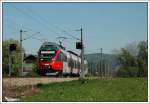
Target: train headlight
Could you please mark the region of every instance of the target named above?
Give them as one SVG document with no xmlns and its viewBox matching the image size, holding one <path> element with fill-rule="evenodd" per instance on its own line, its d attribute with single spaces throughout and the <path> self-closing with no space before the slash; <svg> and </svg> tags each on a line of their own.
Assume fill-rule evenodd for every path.
<svg viewBox="0 0 150 104">
<path fill-rule="evenodd" d="M 42 61 L 44 59 L 41 58 L 40 60 Z"/>
</svg>

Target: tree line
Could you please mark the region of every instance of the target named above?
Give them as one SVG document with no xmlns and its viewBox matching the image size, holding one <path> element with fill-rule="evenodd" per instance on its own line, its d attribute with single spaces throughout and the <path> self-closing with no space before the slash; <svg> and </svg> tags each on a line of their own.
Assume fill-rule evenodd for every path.
<svg viewBox="0 0 150 104">
<path fill-rule="evenodd" d="M 148 46 L 147 41 L 140 41 L 138 44 L 134 43 L 132 43 L 123 48 L 121 48 L 121 49 L 117 54 L 117 55 L 119 66 L 116 71 L 116 75 L 119 77 L 147 77 L 148 75 Z"/>
</svg>

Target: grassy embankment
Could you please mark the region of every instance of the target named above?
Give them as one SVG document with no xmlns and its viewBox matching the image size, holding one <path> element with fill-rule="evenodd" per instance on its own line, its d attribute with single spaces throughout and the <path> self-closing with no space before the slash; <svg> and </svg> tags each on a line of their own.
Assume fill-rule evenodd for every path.
<svg viewBox="0 0 150 104">
<path fill-rule="evenodd" d="M 44 85 L 40 84 L 38 84 L 38 89 L 39 87 L 41 91 L 40 92 L 35 94 L 36 95 L 21 97 L 21 101 L 36 101 L 34 102 L 43 101 L 101 101 L 108 101 L 106 102 L 113 101 L 124 101 L 122 102 L 131 101 L 143 101 L 147 102 L 148 98 L 148 83 L 146 79 L 142 78 L 118 78 L 114 79 L 106 79 L 102 80 L 98 79 L 92 80 L 86 80 L 84 84 L 80 81 L 63 82 L 59 83 L 53 83 Z"/>
</svg>

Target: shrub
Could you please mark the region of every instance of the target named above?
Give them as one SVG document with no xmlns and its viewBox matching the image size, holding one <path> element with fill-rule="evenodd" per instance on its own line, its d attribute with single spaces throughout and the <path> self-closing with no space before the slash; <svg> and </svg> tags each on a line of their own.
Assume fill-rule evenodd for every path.
<svg viewBox="0 0 150 104">
<path fill-rule="evenodd" d="M 128 71 L 123 67 L 119 67 L 117 71 L 117 77 L 129 77 Z"/>
<path fill-rule="evenodd" d="M 137 77 L 138 75 L 138 67 L 119 67 L 117 71 L 117 76 L 120 77 Z"/>
</svg>

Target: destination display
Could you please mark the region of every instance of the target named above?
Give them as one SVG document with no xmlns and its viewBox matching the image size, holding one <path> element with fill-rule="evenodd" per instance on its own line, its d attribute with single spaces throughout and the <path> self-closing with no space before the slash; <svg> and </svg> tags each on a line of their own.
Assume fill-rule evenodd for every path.
<svg viewBox="0 0 150 104">
<path fill-rule="evenodd" d="M 41 54 L 55 54 L 55 51 L 41 51 Z"/>
</svg>

